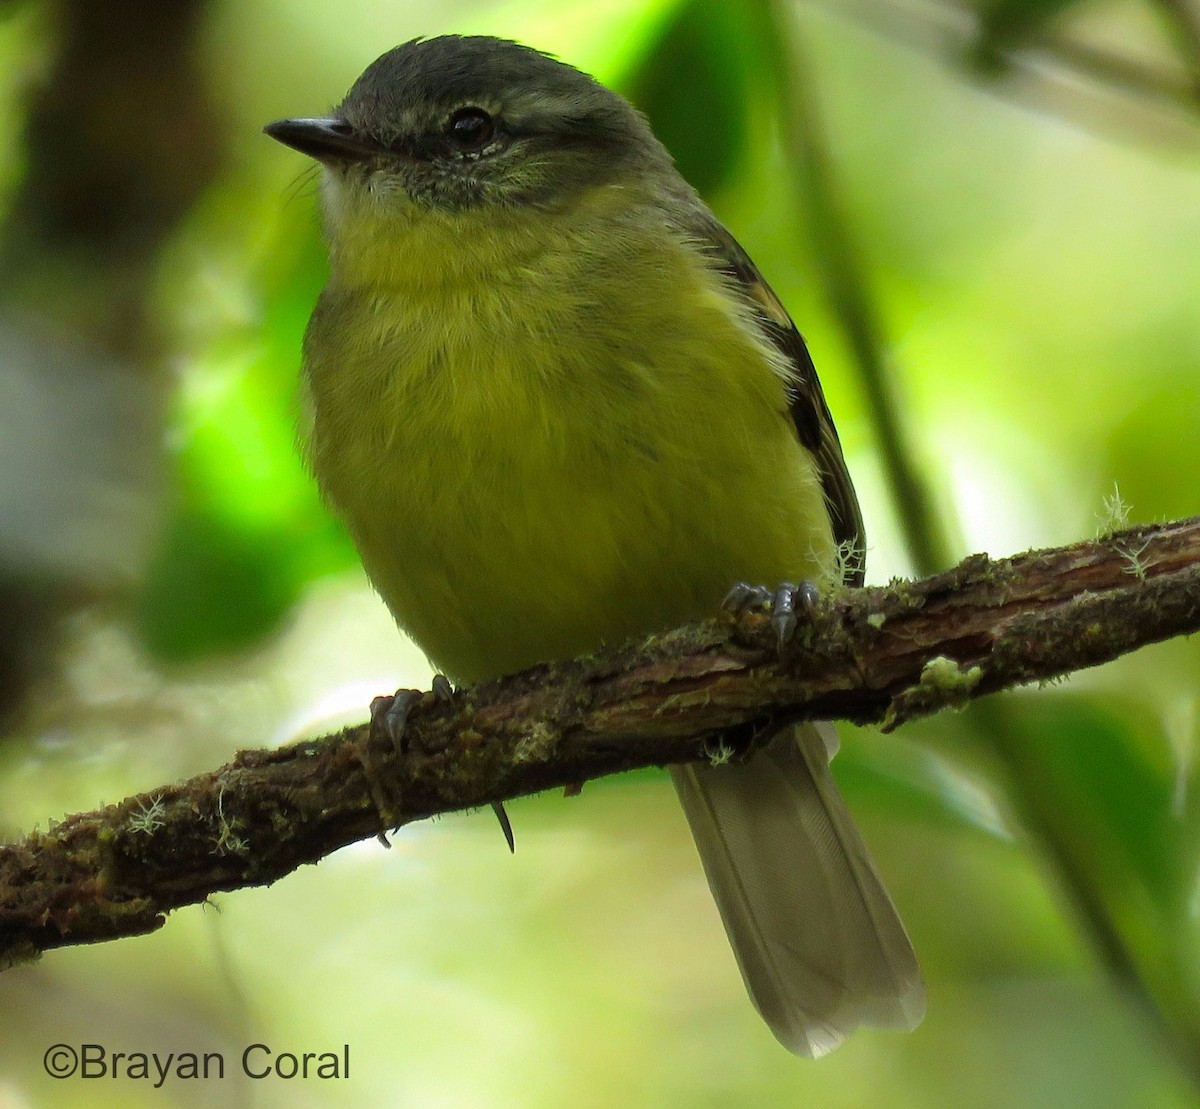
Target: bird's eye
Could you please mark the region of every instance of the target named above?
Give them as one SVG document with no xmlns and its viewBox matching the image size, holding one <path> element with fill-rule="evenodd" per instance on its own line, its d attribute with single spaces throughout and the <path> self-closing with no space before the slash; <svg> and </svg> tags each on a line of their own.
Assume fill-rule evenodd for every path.
<svg viewBox="0 0 1200 1109">
<path fill-rule="evenodd" d="M 495 124 L 491 115 L 482 109 L 475 107 L 465 107 L 456 111 L 450 118 L 445 131 L 453 147 L 462 152 L 479 151 L 489 143 L 495 134 Z"/>
</svg>

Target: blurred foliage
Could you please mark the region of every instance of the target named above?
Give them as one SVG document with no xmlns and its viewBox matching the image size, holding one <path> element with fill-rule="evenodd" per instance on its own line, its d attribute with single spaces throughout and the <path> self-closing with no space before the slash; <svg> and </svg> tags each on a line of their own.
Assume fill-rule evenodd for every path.
<svg viewBox="0 0 1200 1109">
<path fill-rule="evenodd" d="M 735 178 L 748 141 L 749 113 L 756 109 L 755 66 L 761 62 L 745 12 L 720 0 L 691 0 L 682 4 L 643 64 L 639 65 L 624 91 L 647 115 L 655 133 L 671 151 L 683 176 L 707 197 Z"/>
<path fill-rule="evenodd" d="M 1003 68 L 1002 55 L 1042 31 L 1058 17 L 1078 6 L 1083 0 L 983 0 L 978 6 L 979 11 L 975 62 L 983 69 L 999 70 Z"/>
<path fill-rule="evenodd" d="M 289 738 L 359 717 L 372 692 L 428 680 L 358 570 L 293 452 L 295 373 L 303 327 L 325 273 L 313 179 L 296 158 L 258 135 L 268 118 L 322 112 L 378 52 L 414 35 L 449 31 L 499 33 L 560 53 L 633 98 L 799 320 L 821 373 L 866 511 L 872 581 L 910 571 L 919 561 L 910 515 L 892 491 L 897 465 L 911 467 L 954 554 L 1066 542 L 1110 524 L 1114 484 L 1138 520 L 1196 512 L 1200 452 L 1200 113 L 1186 83 L 1171 82 L 1195 69 L 1184 4 L 1090 0 L 856 0 L 854 4 L 601 0 L 219 1 L 176 44 L 201 75 L 226 146 L 199 197 L 159 243 L 140 296 L 158 339 L 127 357 L 164 395 L 157 435 L 135 431 L 159 464 L 163 487 L 77 482 L 118 529 L 133 498 L 158 522 L 149 556 L 131 555 L 100 601 L 48 586 L 75 604 L 67 648 L 32 700 L 23 729 L 0 748 L 0 821 L 14 835 L 49 816 L 117 798 L 224 760 L 235 747 Z M 50 1083 L 39 1071 L 52 1042 L 106 1041 L 115 1050 L 225 1050 L 270 1038 L 281 1050 L 352 1044 L 358 1069 L 351 1083 L 298 1089 L 285 1083 L 167 1087 L 174 1104 L 589 1104 L 1194 1105 L 1200 1076 L 1199 813 L 1195 802 L 1200 645 L 1164 643 L 1063 687 L 944 716 L 905 731 L 915 740 L 849 733 L 835 768 L 910 929 L 931 986 L 927 1024 L 911 1036 L 865 1033 L 813 1067 L 783 1055 L 748 1007 L 669 788 L 660 774 L 593 783 L 574 801 L 544 796 L 514 805 L 518 858 L 509 862 L 490 819 L 460 816 L 404 831 L 389 854 L 372 843 L 267 889 L 232 895 L 220 911 L 183 911 L 156 937 L 49 956 L 40 966 L 0 976 L 0 1004 L 23 1022 L 0 1033 L 0 1105 L 136 1104 L 162 1100 L 146 1083 Z M 0 199 L 5 212 L 38 153 L 22 131 L 49 80 L 73 6 L 65 0 L 0 7 Z M 52 243 L 0 282 L 0 300 L 45 313 L 77 346 L 120 291 L 110 274 L 53 257 Z M 1039 80 L 1082 73 L 1111 96 L 1097 103 L 1027 95 Z M 83 386 L 74 402 L 115 443 L 134 435 Z M 157 120 L 152 166 L 191 140 Z M 1168 147 L 1157 142 L 1156 115 L 1182 108 L 1189 120 Z M 0 481 L 0 498 L 40 498 L 13 473 Z M 966 30 L 956 41 L 927 33 L 948 12 Z M 898 453 L 880 454 L 884 418 L 899 424 Z M 47 589 L 44 570 L 0 564 Z M 887 373 L 885 389 L 863 379 L 865 360 Z M 0 329 L 0 376 L 17 356 Z M 49 538 L 80 534 L 44 516 Z M 130 93 L 129 120 L 155 105 Z"/>
<path fill-rule="evenodd" d="M 265 310 L 252 329 L 243 328 L 202 353 L 177 395 L 174 416 L 176 483 L 158 550 L 147 569 L 137 611 L 138 625 L 148 647 L 162 658 L 177 662 L 250 646 L 278 627 L 314 579 L 353 566 L 357 557 L 340 527 L 325 513 L 296 456 L 294 402 L 297 341 L 323 280 L 323 250 L 312 233 L 295 244 L 275 243 L 275 248 L 289 257 L 289 266 L 263 277 L 280 284 L 265 287 Z"/>
</svg>

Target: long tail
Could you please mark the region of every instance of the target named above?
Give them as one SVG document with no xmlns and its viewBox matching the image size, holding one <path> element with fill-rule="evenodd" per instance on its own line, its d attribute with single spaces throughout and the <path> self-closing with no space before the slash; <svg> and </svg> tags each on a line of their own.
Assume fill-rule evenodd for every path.
<svg viewBox="0 0 1200 1109">
<path fill-rule="evenodd" d="M 751 999 L 781 1044 L 799 1055 L 818 1057 L 834 1049 L 860 1024 L 913 1029 L 925 1014 L 925 990 L 911 943 L 841 797 L 827 763 L 838 742 L 831 725 L 802 724 L 786 728 L 746 763 L 718 767 L 694 764 L 672 768 L 673 778 L 713 893 Z"/>
</svg>

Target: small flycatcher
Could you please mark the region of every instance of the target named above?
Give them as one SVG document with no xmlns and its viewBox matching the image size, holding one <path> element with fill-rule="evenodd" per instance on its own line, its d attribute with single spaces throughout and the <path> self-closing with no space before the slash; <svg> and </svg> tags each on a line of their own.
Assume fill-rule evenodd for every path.
<svg viewBox="0 0 1200 1109">
<path fill-rule="evenodd" d="M 331 272 L 306 332 L 303 366 L 305 456 L 328 502 L 347 524 L 372 581 L 398 621 L 445 675 L 471 683 L 710 615 L 735 582 L 862 582 L 863 532 L 859 507 L 813 364 L 792 321 L 749 257 L 679 174 L 642 115 L 592 78 L 533 49 L 489 37 L 445 37 L 403 44 L 372 63 L 330 118 L 278 120 L 266 133 L 321 162 Z M 913 1028 L 924 1014 L 924 988 L 910 943 L 827 767 L 838 741 L 831 725 L 789 726 L 741 765 L 675 767 L 672 775 L 750 996 L 778 1039 L 796 1054 L 821 1056 L 861 1024 Z"/>
</svg>

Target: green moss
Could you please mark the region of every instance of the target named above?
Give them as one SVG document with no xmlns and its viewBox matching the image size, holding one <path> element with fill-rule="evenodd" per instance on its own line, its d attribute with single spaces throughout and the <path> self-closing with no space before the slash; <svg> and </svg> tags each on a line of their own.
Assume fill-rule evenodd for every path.
<svg viewBox="0 0 1200 1109">
<path fill-rule="evenodd" d="M 927 662 L 923 668 L 919 681 L 920 687 L 939 694 L 948 700 L 961 700 L 976 686 L 982 677 L 982 669 L 977 665 L 964 670 L 956 661 L 944 656 L 937 656 Z"/>
</svg>

